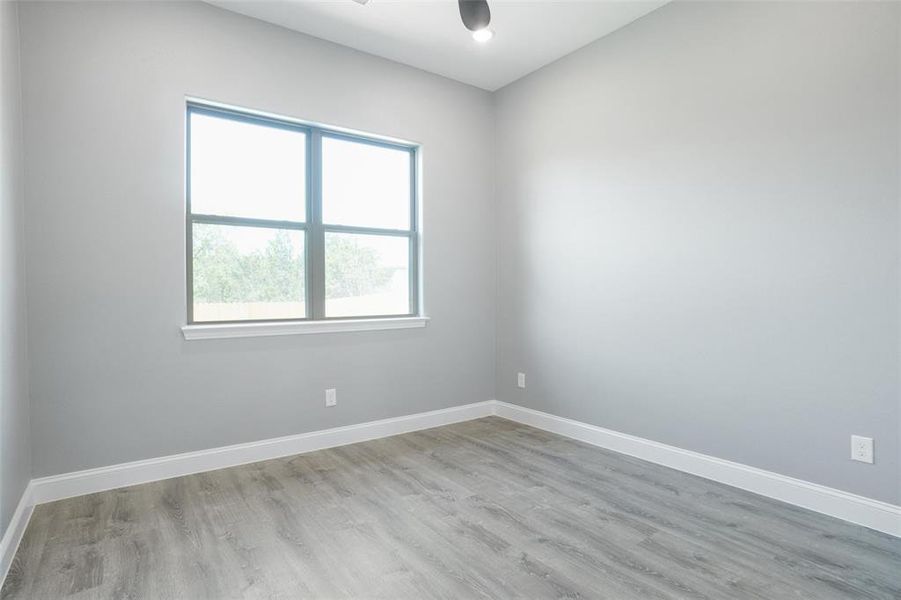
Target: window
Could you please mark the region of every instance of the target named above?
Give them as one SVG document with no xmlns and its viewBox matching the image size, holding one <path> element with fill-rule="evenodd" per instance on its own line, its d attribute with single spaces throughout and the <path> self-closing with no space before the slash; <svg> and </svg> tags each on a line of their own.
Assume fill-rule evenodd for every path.
<svg viewBox="0 0 901 600">
<path fill-rule="evenodd" d="M 204 324 L 261 321 L 315 321 L 414 316 L 418 314 L 416 182 L 416 148 L 298 123 L 191 103 L 187 106 L 187 174 L 188 324 Z"/>
</svg>

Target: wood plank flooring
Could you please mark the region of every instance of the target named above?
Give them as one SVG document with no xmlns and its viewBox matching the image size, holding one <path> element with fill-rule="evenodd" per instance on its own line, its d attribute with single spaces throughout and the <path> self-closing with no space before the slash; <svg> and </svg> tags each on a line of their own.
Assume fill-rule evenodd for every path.
<svg viewBox="0 0 901 600">
<path fill-rule="evenodd" d="M 659 599 L 901 598 L 901 540 L 798 508 L 497 418 L 490 418 L 333 449 L 105 492 L 37 506 L 1 593 L 4 599 L 104 598 L 161 599 L 302 598 L 566 598 Z"/>
</svg>

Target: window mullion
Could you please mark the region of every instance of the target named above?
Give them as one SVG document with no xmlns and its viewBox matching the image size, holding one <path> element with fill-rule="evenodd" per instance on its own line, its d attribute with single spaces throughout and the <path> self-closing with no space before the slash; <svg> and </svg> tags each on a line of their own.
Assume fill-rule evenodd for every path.
<svg viewBox="0 0 901 600">
<path fill-rule="evenodd" d="M 408 289 L 409 295 L 409 311 L 413 314 L 420 314 L 419 284 L 420 280 L 419 251 L 419 226 L 418 183 L 417 176 L 418 172 L 417 163 L 418 159 L 416 150 L 410 150 L 410 227 L 412 234 L 409 241 L 409 255 L 408 259 L 409 269 Z"/>
<path fill-rule="evenodd" d="M 310 136 L 311 144 L 309 155 L 310 207 L 310 258 L 309 263 L 311 315 L 312 319 L 323 319 L 325 315 L 325 264 L 324 231 L 322 221 L 322 160 L 321 145 L 322 135 L 318 129 L 313 129 Z"/>
<path fill-rule="evenodd" d="M 335 225 L 323 225 L 323 231 L 330 233 L 340 233 L 384 236 L 407 237 L 412 236 L 415 232 L 411 230 L 401 230 L 365 227 L 361 226 Z"/>
<path fill-rule="evenodd" d="M 297 221 L 284 221 L 243 217 L 237 217 L 217 215 L 195 214 L 190 214 L 190 220 L 195 223 L 244 227 L 254 227 L 270 229 L 304 230 L 308 227 L 306 223 Z"/>
</svg>

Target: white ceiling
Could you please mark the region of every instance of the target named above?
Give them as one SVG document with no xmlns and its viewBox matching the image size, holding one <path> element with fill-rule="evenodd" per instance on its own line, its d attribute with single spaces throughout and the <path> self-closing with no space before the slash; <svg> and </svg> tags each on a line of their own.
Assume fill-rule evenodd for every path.
<svg viewBox="0 0 901 600">
<path fill-rule="evenodd" d="M 493 40 L 483 44 L 476 43 L 461 22 L 456 0 L 371 0 L 363 6 L 352 0 L 208 0 L 211 4 L 441 75 L 491 91 L 495 90 L 621 27 L 667 3 L 670 0 L 633 0 L 619 1 L 597 0 L 489 0 L 492 15 L 491 28 L 497 32 Z"/>
</svg>

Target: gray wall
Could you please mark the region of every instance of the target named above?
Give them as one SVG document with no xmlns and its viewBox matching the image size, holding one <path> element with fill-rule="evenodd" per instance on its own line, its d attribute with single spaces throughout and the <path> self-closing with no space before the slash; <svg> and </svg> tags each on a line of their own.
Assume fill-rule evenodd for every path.
<svg viewBox="0 0 901 600">
<path fill-rule="evenodd" d="M 701 3 L 674 3 L 502 90 L 497 97 L 499 282 L 497 395 L 499 399 L 887 501 L 899 503 L 899 9 L 899 3 Z M 851 433 L 875 437 L 877 461 L 873 466 L 849 461 Z M 527 390 L 515 388 L 516 371 L 527 371 Z"/>
<path fill-rule="evenodd" d="M 22 168 L 22 123 L 21 118 L 17 3 L 0 1 L 0 279 L 3 283 L 0 287 L 0 537 L 4 532 L 30 478 L 30 438 L 27 369 L 24 256 L 24 222 Z"/>
<path fill-rule="evenodd" d="M 494 384 L 494 311 L 495 293 L 492 99 L 487 92 L 199 3 L 29 3 L 21 7 L 22 63 L 25 117 L 29 318 L 35 477 L 273 437 L 492 399 Z M 425 304 L 431 320 L 426 329 L 185 342 L 178 328 L 184 321 L 184 99 L 186 94 L 423 143 Z M 338 407 L 324 409 L 324 388 L 337 387 Z"/>
</svg>

